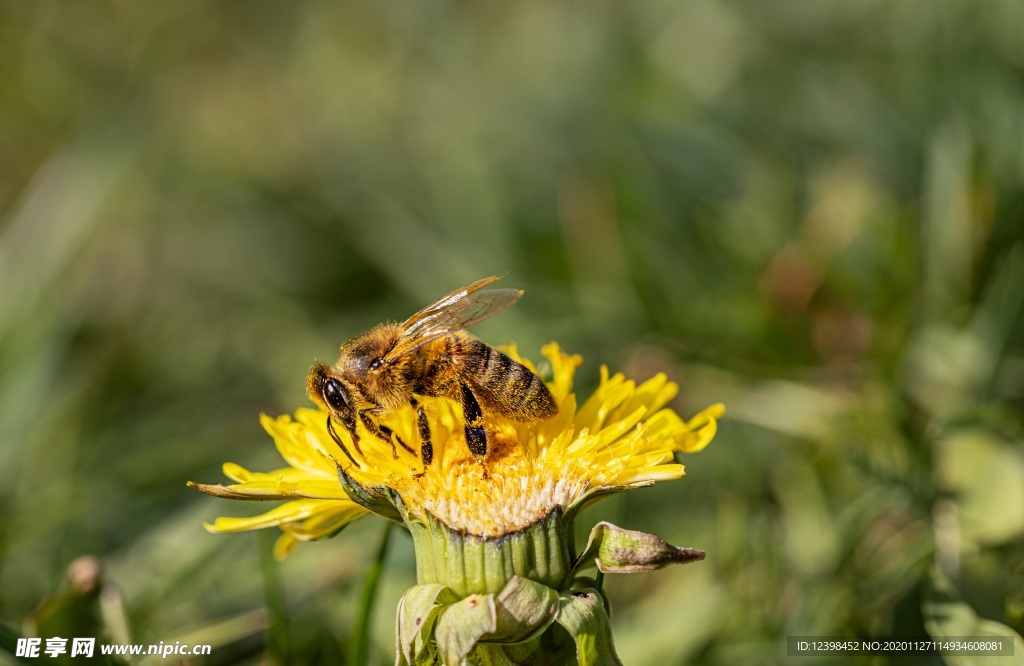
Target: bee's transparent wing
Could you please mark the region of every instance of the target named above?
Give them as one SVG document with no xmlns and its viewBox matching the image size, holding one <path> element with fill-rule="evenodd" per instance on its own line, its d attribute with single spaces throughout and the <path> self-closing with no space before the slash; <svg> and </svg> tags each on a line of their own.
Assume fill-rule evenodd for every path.
<svg viewBox="0 0 1024 666">
<path fill-rule="evenodd" d="M 403 334 L 395 346 L 383 357 L 383 361 L 389 363 L 440 337 L 471 326 L 496 314 L 514 303 L 524 293 L 517 289 L 496 289 L 484 291 L 478 291 L 500 278 L 492 275 L 450 293 L 413 315 L 402 324 Z"/>
</svg>

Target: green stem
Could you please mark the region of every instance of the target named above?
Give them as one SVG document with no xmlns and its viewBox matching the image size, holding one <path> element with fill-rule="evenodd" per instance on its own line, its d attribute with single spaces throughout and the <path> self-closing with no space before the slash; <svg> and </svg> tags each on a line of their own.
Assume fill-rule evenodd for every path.
<svg viewBox="0 0 1024 666">
<path fill-rule="evenodd" d="M 610 606 L 610 602 L 606 595 L 604 594 L 603 589 L 604 574 L 598 568 L 595 578 L 595 587 L 601 598 L 605 611 L 610 617 L 611 611 Z"/>
<path fill-rule="evenodd" d="M 354 666 L 363 666 L 368 663 L 369 651 L 369 637 L 372 615 L 376 599 L 376 595 L 383 569 L 392 528 L 392 522 L 386 522 L 375 557 L 366 574 L 361 593 L 359 609 L 355 634 L 350 642 L 348 663 Z"/>
<path fill-rule="evenodd" d="M 267 640 L 267 651 L 272 657 L 272 661 L 279 663 L 291 663 L 291 644 L 285 602 L 278 566 L 273 554 L 274 538 L 268 529 L 256 534 L 266 604 L 270 618 Z"/>
</svg>

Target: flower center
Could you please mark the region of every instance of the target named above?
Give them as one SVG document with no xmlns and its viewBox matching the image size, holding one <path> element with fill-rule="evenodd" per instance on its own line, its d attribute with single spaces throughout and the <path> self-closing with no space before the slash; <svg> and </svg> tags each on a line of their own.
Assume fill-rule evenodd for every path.
<svg viewBox="0 0 1024 666">
<path fill-rule="evenodd" d="M 552 467 L 546 459 L 530 457 L 512 429 L 488 432 L 488 455 L 481 460 L 470 454 L 461 441 L 452 441 L 447 448 L 447 455 L 430 467 L 419 477 L 395 477 L 390 485 L 399 493 L 413 514 L 420 507 L 453 530 L 482 537 L 494 537 L 522 530 L 532 525 L 558 507 L 566 507 L 586 490 L 586 481 L 570 469 L 570 465 Z"/>
</svg>

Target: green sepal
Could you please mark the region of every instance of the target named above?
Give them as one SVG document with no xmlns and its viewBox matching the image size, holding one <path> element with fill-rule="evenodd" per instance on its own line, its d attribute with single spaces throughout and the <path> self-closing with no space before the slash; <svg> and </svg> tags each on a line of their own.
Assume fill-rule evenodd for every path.
<svg viewBox="0 0 1024 666">
<path fill-rule="evenodd" d="M 500 650 L 502 656 L 514 665 L 523 664 L 540 663 L 538 660 L 541 651 L 541 638 L 535 638 L 535 639 L 522 643 L 489 646 L 485 645 L 481 646 L 478 645 L 477 650 L 485 648 L 491 648 L 494 650 Z"/>
<path fill-rule="evenodd" d="M 514 660 L 506 653 L 506 649 L 502 646 L 494 645 L 484 645 L 478 644 L 473 650 L 469 656 L 468 661 L 475 666 L 517 666 L 523 662 L 518 660 Z"/>
<path fill-rule="evenodd" d="M 404 526 L 403 517 L 395 503 L 396 495 L 393 490 L 382 486 L 373 486 L 365 487 L 357 482 L 345 472 L 339 463 L 337 469 L 339 481 L 345 493 L 351 500 L 373 513 L 398 524 Z"/>
<path fill-rule="evenodd" d="M 541 634 L 554 622 L 559 606 L 558 593 L 550 587 L 519 576 L 513 576 L 494 600 L 496 611 L 496 630 L 482 639 L 489 643 L 519 643 L 527 641 Z"/>
<path fill-rule="evenodd" d="M 607 522 L 600 522 L 593 528 L 586 548 L 578 559 L 573 572 L 583 570 L 595 564 L 602 573 L 632 573 L 659 569 L 671 564 L 682 564 L 703 560 L 707 554 L 703 551 L 672 546 L 656 536 L 637 531 L 623 529 Z"/>
<path fill-rule="evenodd" d="M 566 508 L 564 512 L 564 520 L 570 525 L 581 512 L 590 507 L 597 502 L 619 493 L 642 488 L 650 487 L 654 485 L 656 481 L 650 480 L 646 480 L 602 489 L 586 495 L 576 503 Z"/>
<path fill-rule="evenodd" d="M 404 654 L 401 636 L 400 620 L 396 620 L 395 643 L 395 666 L 409 666 L 410 663 Z M 397 608 L 398 619 L 399 617 L 400 619 L 403 611 L 404 595 L 399 601 Z"/>
<path fill-rule="evenodd" d="M 499 594 L 471 595 L 460 601 L 451 589 L 439 584 L 421 584 L 408 589 L 399 601 L 396 634 L 397 665 L 432 663 L 428 657 L 436 645 L 445 664 L 461 663 L 476 645 L 486 643 L 517 644 L 529 641 L 543 633 L 555 620 L 559 606 L 558 593 L 552 588 L 519 576 L 513 576 Z M 487 653 L 494 660 L 500 650 L 496 647 Z"/>
<path fill-rule="evenodd" d="M 559 610 L 556 622 L 567 631 L 575 643 L 578 666 L 621 666 L 621 662 L 615 653 L 608 618 L 601 595 L 594 588 L 579 591 L 565 592 L 559 596 Z"/>
<path fill-rule="evenodd" d="M 569 526 L 561 517 L 561 511 L 556 508 L 543 518 L 524 530 L 493 538 L 484 538 L 452 529 L 425 511 L 419 516 L 410 513 L 406 518 L 406 524 L 412 537 L 416 553 L 417 581 L 422 584 L 435 583 L 445 585 L 461 597 L 471 594 L 500 594 L 515 574 L 558 590 L 565 588 L 574 559 Z M 400 498 L 395 499 L 400 511 L 404 508 Z"/>
<path fill-rule="evenodd" d="M 398 651 L 407 663 L 419 663 L 423 651 L 429 644 L 433 625 L 442 607 L 457 601 L 457 597 L 445 586 L 437 584 L 425 584 L 411 587 L 403 595 L 399 603 L 396 632 Z"/>
<path fill-rule="evenodd" d="M 497 626 L 497 616 L 493 594 L 472 594 L 457 602 L 442 609 L 438 618 L 434 636 L 440 657 L 445 666 L 459 666 L 466 662 L 466 657 L 480 639 L 486 634 L 493 633 Z"/>
</svg>

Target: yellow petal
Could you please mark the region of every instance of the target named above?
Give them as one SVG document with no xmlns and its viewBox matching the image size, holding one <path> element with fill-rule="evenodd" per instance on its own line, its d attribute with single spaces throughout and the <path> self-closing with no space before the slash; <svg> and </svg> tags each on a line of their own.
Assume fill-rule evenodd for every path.
<svg viewBox="0 0 1024 666">
<path fill-rule="evenodd" d="M 251 517 L 219 517 L 211 524 L 204 524 L 207 530 L 214 533 L 224 533 L 245 531 L 267 527 L 278 526 L 303 520 L 324 512 L 350 512 L 354 506 L 360 511 L 360 515 L 368 512 L 349 500 L 293 500 L 264 513 Z M 353 514 L 353 519 L 358 516 Z"/>
<path fill-rule="evenodd" d="M 302 420 L 293 420 L 289 415 L 281 416 L 275 419 L 266 415 L 261 415 L 261 423 L 266 431 L 271 435 L 280 454 L 291 466 L 311 474 L 330 475 L 334 470 L 334 464 L 331 460 L 329 451 L 324 445 L 329 442 L 333 445 L 327 434 L 326 427 L 326 414 L 307 409 L 298 411 L 296 416 Z M 318 415 L 322 424 L 317 426 L 313 420 L 313 415 Z M 342 429 L 339 434 L 343 439 L 349 434 Z"/>
<path fill-rule="evenodd" d="M 653 377 L 637 387 L 631 397 L 617 410 L 617 414 L 629 414 L 638 407 L 643 406 L 647 408 L 649 413 L 653 414 L 659 410 L 678 394 L 678 385 L 669 381 L 665 373 L 659 373 Z"/>
<path fill-rule="evenodd" d="M 577 428 L 587 428 L 594 432 L 603 427 L 608 416 L 631 395 L 634 388 L 634 382 L 626 381 L 624 376 L 619 374 L 609 377 L 607 367 L 601 366 L 601 383 L 593 395 L 587 399 L 577 412 L 576 421 Z"/>
<path fill-rule="evenodd" d="M 281 561 L 285 559 L 293 552 L 300 542 L 287 532 L 283 532 L 276 541 L 273 552 L 276 560 Z"/>
<path fill-rule="evenodd" d="M 701 428 L 682 437 L 677 442 L 677 450 L 687 453 L 694 453 L 699 451 L 706 447 L 714 437 L 717 431 L 717 421 L 710 419 Z"/>
<path fill-rule="evenodd" d="M 550 387 L 557 403 L 561 403 L 571 391 L 576 368 L 582 364 L 583 360 L 580 355 L 570 355 L 563 353 L 557 343 L 552 342 L 542 347 L 542 353 L 552 364 L 553 378 Z"/>
<path fill-rule="evenodd" d="M 298 540 L 303 541 L 315 540 L 332 535 L 356 519 L 368 513 L 365 509 L 355 504 L 319 512 L 300 522 L 284 524 L 281 526 L 283 530 Z"/>
<path fill-rule="evenodd" d="M 721 403 L 717 403 L 704 409 L 688 421 L 687 424 L 691 429 L 698 429 L 711 420 L 716 420 L 721 418 L 725 412 L 725 406 Z"/>
</svg>

